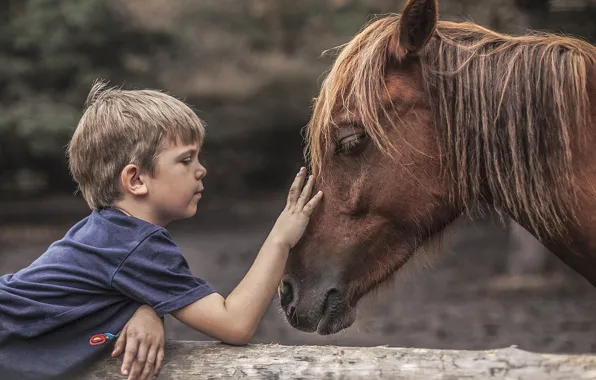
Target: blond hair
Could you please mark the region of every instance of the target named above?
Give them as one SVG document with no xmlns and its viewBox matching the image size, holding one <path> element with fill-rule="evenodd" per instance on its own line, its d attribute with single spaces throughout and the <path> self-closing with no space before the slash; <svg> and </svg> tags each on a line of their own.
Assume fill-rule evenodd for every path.
<svg viewBox="0 0 596 380">
<path fill-rule="evenodd" d="M 169 142 L 183 144 L 202 143 L 205 132 L 203 123 L 198 117 L 184 102 L 157 90 L 124 90 L 120 88 L 108 88 L 106 82 L 96 81 L 87 98 L 84 112 L 68 146 L 69 166 L 72 175 L 89 207 L 93 209 L 99 209 L 111 206 L 121 195 L 119 183 L 120 173 L 127 164 L 137 164 L 143 172 L 154 174 L 156 157 Z"/>
</svg>

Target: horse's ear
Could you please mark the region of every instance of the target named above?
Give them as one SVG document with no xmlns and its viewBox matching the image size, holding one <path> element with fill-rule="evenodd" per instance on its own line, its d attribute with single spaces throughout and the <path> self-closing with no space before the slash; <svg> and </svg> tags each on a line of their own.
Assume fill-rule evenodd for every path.
<svg viewBox="0 0 596 380">
<path fill-rule="evenodd" d="M 408 55 L 418 53 L 427 43 L 435 31 L 438 19 L 438 4 L 437 0 L 409 0 L 403 11 L 396 31 L 394 35 L 391 47 L 396 58 L 401 59 Z"/>
</svg>

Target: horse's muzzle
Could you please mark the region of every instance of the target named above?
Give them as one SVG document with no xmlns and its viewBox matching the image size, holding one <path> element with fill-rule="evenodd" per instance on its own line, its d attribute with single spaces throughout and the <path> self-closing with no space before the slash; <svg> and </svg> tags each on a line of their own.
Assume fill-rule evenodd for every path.
<svg viewBox="0 0 596 380">
<path fill-rule="evenodd" d="M 292 278 L 286 276 L 283 280 L 280 286 L 280 297 L 281 305 L 291 326 L 299 330 L 307 332 L 316 332 L 322 335 L 334 334 L 350 326 L 355 321 L 355 310 L 349 306 L 344 293 L 336 287 L 328 286 L 323 286 L 311 289 L 301 289 Z"/>
</svg>

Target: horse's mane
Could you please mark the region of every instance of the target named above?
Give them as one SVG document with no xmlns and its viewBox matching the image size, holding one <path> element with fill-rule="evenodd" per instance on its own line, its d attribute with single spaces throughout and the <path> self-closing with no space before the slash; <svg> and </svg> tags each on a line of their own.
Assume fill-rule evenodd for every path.
<svg viewBox="0 0 596 380">
<path fill-rule="evenodd" d="M 535 234 L 552 236 L 563 234 L 569 221 L 573 218 L 572 150 L 581 140 L 581 132 L 590 120 L 587 80 L 588 65 L 596 63 L 596 47 L 580 40 L 549 34 L 535 34 L 519 37 L 500 34 L 471 23 L 457 23 L 440 21 L 433 37 L 420 54 L 422 73 L 440 136 L 440 143 L 446 166 L 457 185 L 451 189 L 452 201 L 461 204 L 469 210 L 488 188 L 497 209 L 505 209 L 514 218 L 524 220 Z M 320 172 L 323 158 L 333 139 L 332 111 L 341 108 L 353 110 L 370 137 L 384 153 L 391 154 L 393 146 L 386 132 L 389 118 L 382 106 L 388 95 L 384 74 L 391 60 L 389 47 L 399 21 L 399 15 L 391 15 L 373 22 L 344 46 L 323 83 L 307 132 L 307 157 L 315 173 Z"/>
</svg>

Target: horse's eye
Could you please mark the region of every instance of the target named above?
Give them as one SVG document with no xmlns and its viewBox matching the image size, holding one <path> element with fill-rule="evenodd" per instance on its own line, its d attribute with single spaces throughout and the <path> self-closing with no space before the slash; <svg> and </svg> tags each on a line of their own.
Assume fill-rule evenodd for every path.
<svg viewBox="0 0 596 380">
<path fill-rule="evenodd" d="M 344 137 L 338 141 L 336 149 L 336 154 L 352 154 L 358 152 L 363 145 L 363 143 L 366 138 L 366 133 L 360 132 Z"/>
</svg>

